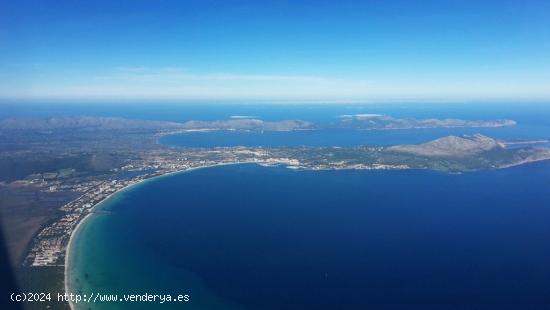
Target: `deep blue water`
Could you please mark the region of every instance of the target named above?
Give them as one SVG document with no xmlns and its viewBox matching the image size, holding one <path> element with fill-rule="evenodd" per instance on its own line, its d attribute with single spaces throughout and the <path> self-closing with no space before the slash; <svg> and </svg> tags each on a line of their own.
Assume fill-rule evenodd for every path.
<svg viewBox="0 0 550 310">
<path fill-rule="evenodd" d="M 282 167 L 270 168 L 248 165 L 216 167 L 151 180 L 126 191 L 107 202 L 104 208 L 112 213 L 97 215 L 84 225 L 77 239 L 71 265 L 73 278 L 83 290 L 94 291 L 191 293 L 191 301 L 182 308 L 190 309 L 437 309 L 548 309 L 550 305 L 550 161 L 508 169 L 452 175 L 426 171 L 335 171 L 323 172 L 293 171 Z"/>
</svg>

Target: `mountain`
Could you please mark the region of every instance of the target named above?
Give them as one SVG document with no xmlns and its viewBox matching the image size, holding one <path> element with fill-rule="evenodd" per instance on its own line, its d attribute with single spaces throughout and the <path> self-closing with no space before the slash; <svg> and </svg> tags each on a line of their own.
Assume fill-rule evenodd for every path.
<svg viewBox="0 0 550 310">
<path fill-rule="evenodd" d="M 177 129 L 182 127 L 181 123 L 161 121 L 138 120 L 115 117 L 100 117 L 82 116 L 80 117 L 63 117 L 41 118 L 15 118 L 5 119 L 0 121 L 0 130 L 60 130 L 64 129 L 93 130 L 109 130 L 132 129 Z"/>
<path fill-rule="evenodd" d="M 430 157 L 449 157 L 462 158 L 490 151 L 504 149 L 503 145 L 496 140 L 480 134 L 470 136 L 466 135 L 462 136 L 449 136 L 437 139 L 426 143 L 415 145 L 400 145 L 389 147 L 385 150 L 387 151 L 408 154 L 417 156 Z"/>
<path fill-rule="evenodd" d="M 182 123 L 178 122 L 139 120 L 116 117 L 100 117 L 82 116 L 77 117 L 29 118 L 15 118 L 0 120 L 0 130 L 47 130 L 70 129 L 93 129 L 110 130 L 125 129 L 136 130 L 140 129 L 159 130 L 173 129 L 192 130 L 233 130 L 256 131 L 285 131 L 311 129 L 320 128 L 309 122 L 300 120 L 265 121 L 256 118 L 244 116 L 233 117 L 226 120 L 214 120 L 210 121 L 192 120 Z M 517 123 L 512 120 L 493 120 L 489 121 L 477 120 L 445 119 L 432 119 L 396 118 L 390 116 L 375 114 L 358 114 L 354 115 L 342 115 L 339 121 L 329 127 L 371 130 L 407 129 L 424 128 L 482 127 L 498 127 L 513 126 Z"/>
<path fill-rule="evenodd" d="M 285 131 L 306 129 L 310 129 L 314 128 L 313 124 L 305 121 L 297 120 L 287 120 L 272 122 L 264 121 L 257 119 L 240 118 L 236 119 L 208 121 L 200 121 L 194 120 L 181 123 L 177 122 L 161 121 L 138 120 L 115 117 L 97 117 L 84 116 L 80 117 L 64 117 L 42 118 L 13 118 L 0 120 L 0 130 L 63 130 L 67 129 L 74 130 L 166 130 L 170 129 L 191 130 L 233 130 L 272 131 Z"/>
<path fill-rule="evenodd" d="M 309 129 L 313 129 L 314 127 L 312 123 L 299 120 L 286 120 L 274 122 L 263 121 L 259 119 L 239 118 L 235 119 L 208 121 L 189 121 L 182 124 L 185 129 L 208 130 L 236 130 L 259 131 L 265 130 L 266 131 L 285 131 Z"/>
<path fill-rule="evenodd" d="M 335 127 L 346 128 L 378 130 L 403 129 L 426 128 L 448 128 L 469 127 L 474 128 L 515 126 L 516 122 L 512 120 L 492 120 L 488 121 L 484 120 L 441 119 L 437 119 L 433 118 L 427 119 L 401 118 L 395 118 L 390 116 L 377 114 L 357 114 L 353 115 L 342 115 L 339 121 L 335 123 Z"/>
</svg>

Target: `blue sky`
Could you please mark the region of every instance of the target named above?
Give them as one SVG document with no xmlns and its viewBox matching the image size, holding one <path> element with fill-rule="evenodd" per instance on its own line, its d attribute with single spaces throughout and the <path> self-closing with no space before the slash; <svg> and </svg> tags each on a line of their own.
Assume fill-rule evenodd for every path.
<svg viewBox="0 0 550 310">
<path fill-rule="evenodd" d="M 135 1 L 3 1 L 0 5 L 0 97 L 31 99 L 192 99 L 353 101 L 372 100 L 474 100 L 501 99 L 550 100 L 550 0 L 514 1 L 444 1 L 440 0 L 362 1 Z"/>
</svg>

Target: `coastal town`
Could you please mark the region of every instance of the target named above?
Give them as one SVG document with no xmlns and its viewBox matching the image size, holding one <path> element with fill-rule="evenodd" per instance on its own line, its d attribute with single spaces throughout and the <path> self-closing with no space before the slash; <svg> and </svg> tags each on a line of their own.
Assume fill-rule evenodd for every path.
<svg viewBox="0 0 550 310">
<path fill-rule="evenodd" d="M 79 183 L 70 179 L 58 178 L 52 173 L 34 175 L 32 180 L 22 181 L 38 186 L 46 191 L 67 190 L 73 190 L 82 194 L 78 197 L 59 208 L 59 218 L 42 229 L 33 240 L 29 250 L 23 262 L 24 266 L 64 266 L 66 250 L 73 232 L 86 216 L 95 211 L 94 207 L 115 193 L 130 186 L 154 177 L 176 172 L 188 171 L 197 168 L 228 164 L 251 163 L 268 166 L 277 165 L 283 165 L 292 169 L 323 170 L 354 169 L 408 169 L 407 165 L 397 165 L 354 163 L 339 161 L 323 163 L 314 163 L 286 157 L 282 150 L 275 151 L 259 148 L 252 148 L 239 147 L 235 148 L 217 148 L 209 150 L 174 150 L 162 152 L 154 152 L 145 158 L 131 161 L 119 168 L 113 169 L 112 174 L 90 181 Z"/>
<path fill-rule="evenodd" d="M 74 183 L 71 179 L 52 178 L 52 174 L 33 176 L 37 178 L 23 182 L 38 186 L 47 191 L 66 190 L 72 190 L 82 193 L 78 198 L 64 205 L 59 209 L 60 215 L 57 219 L 42 229 L 35 237 L 28 253 L 24 260 L 23 264 L 27 266 L 62 266 L 65 262 L 65 252 L 72 233 L 80 222 L 93 211 L 95 206 L 113 194 L 125 188 L 150 178 L 179 171 L 184 171 L 200 167 L 243 162 L 251 160 L 241 155 L 247 153 L 242 151 L 235 154 L 224 152 L 217 152 L 213 155 L 226 155 L 223 159 L 209 159 L 210 152 L 202 153 L 199 160 L 190 160 L 185 156 L 189 153 L 172 152 L 171 156 L 162 156 L 155 154 L 144 159 L 130 161 L 125 165 L 112 171 L 110 175 L 99 177 L 95 180 L 82 183 Z M 266 160 L 262 163 L 272 163 L 285 161 Z"/>
</svg>

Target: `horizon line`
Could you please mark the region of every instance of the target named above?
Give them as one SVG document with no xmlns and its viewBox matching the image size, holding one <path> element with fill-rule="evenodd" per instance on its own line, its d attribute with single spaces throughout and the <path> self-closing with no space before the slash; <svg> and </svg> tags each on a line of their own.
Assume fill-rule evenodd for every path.
<svg viewBox="0 0 550 310">
<path fill-rule="evenodd" d="M 312 98 L 296 99 L 290 98 L 286 99 L 274 98 L 186 98 L 146 97 L 10 97 L 0 97 L 0 104 L 21 103 L 41 103 L 45 104 L 54 103 L 118 103 L 123 104 L 155 102 L 160 103 L 186 104 L 195 103 L 228 104 L 360 104 L 405 103 L 439 103 L 443 104 L 448 103 L 505 103 L 550 103 L 550 97 L 481 97 L 459 98 L 438 98 L 422 97 L 382 98 L 332 99 Z"/>
</svg>

